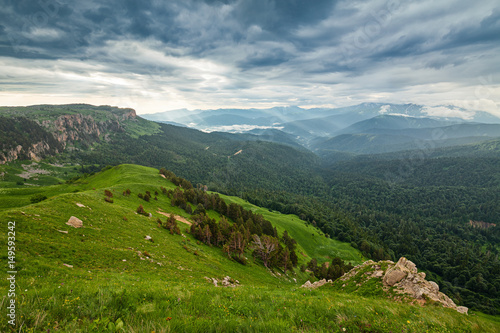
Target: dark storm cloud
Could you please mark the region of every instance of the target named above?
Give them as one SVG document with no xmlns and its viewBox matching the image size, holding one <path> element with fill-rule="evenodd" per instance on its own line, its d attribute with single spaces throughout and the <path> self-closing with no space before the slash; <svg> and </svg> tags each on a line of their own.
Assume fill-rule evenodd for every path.
<svg viewBox="0 0 500 333">
<path fill-rule="evenodd" d="M 500 42 L 500 9 L 496 9 L 492 14 L 484 18 L 479 24 L 474 24 L 464 27 L 457 27 L 444 37 L 445 45 L 447 47 L 458 47 L 466 45 L 470 45 Z"/>
<path fill-rule="evenodd" d="M 24 47 L 43 48 L 43 57 L 52 52 L 64 52 L 64 48 L 71 49 L 82 47 L 93 46 L 106 40 L 121 38 L 154 38 L 166 43 L 187 45 L 201 37 L 205 38 L 201 44 L 208 48 L 213 47 L 215 43 L 221 36 L 238 42 L 243 38 L 248 27 L 255 25 L 267 32 L 267 38 L 275 39 L 290 35 L 293 30 L 302 25 L 311 24 L 327 17 L 334 5 L 334 1 L 326 0 L 310 1 L 260 0 L 228 1 L 171 1 L 161 2 L 151 1 L 119 0 L 100 2 L 87 1 L 78 3 L 49 0 L 33 1 L 19 0 L 6 1 L 0 13 L 0 20 L 9 26 L 7 33 L 11 42 L 24 51 Z M 222 6 L 230 7 L 226 22 L 218 20 L 215 15 L 211 15 L 211 10 L 218 10 Z M 38 28 L 61 33 L 48 42 L 35 33 Z M 192 18 L 205 14 L 207 18 L 213 17 L 213 22 L 191 21 L 187 13 L 194 14 Z M 206 31 L 218 33 L 207 37 Z M 195 50 L 200 53 L 205 51 L 194 46 Z"/>
<path fill-rule="evenodd" d="M 0 80 L 17 80 L 25 86 L 32 84 L 34 94 L 44 93 L 47 84 L 59 79 L 61 88 L 75 87 L 75 93 L 113 90 L 113 95 L 133 96 L 134 103 L 155 98 L 186 101 L 201 100 L 216 106 L 249 104 L 255 106 L 272 101 L 282 105 L 304 102 L 321 105 L 373 100 L 386 97 L 394 101 L 394 96 L 403 101 L 419 102 L 419 94 L 431 92 L 430 86 L 441 85 L 439 91 L 449 90 L 448 103 L 474 89 L 470 85 L 482 75 L 493 75 L 488 84 L 499 84 L 500 24 L 500 10 L 495 1 L 487 0 L 476 3 L 458 0 L 436 1 L 428 0 L 414 1 L 392 0 L 358 1 L 316 0 L 148 0 L 71 1 L 67 0 L 0 0 Z M 497 96 L 497 88 L 492 88 L 493 96 Z M 338 95 L 346 100 L 338 103 Z"/>
<path fill-rule="evenodd" d="M 291 0 L 246 0 L 232 2 L 238 5 L 235 11 L 238 18 L 247 25 L 257 24 L 267 30 L 287 34 L 289 30 L 301 25 L 313 24 L 328 17 L 335 4 L 336 1 L 326 0 L 307 1 Z"/>
</svg>

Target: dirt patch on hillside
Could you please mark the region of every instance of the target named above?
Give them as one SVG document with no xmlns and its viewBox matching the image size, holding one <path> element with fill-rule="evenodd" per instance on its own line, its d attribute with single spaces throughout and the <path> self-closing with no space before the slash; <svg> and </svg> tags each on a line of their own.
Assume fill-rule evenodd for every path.
<svg viewBox="0 0 500 333">
<path fill-rule="evenodd" d="M 49 171 L 38 168 L 37 169 L 38 165 L 37 163 L 33 163 L 29 165 L 22 165 L 22 168 L 25 170 L 17 176 L 25 179 L 29 179 L 33 177 L 35 177 L 41 174 L 45 175 L 49 175 L 52 173 Z M 38 178 L 34 178 L 35 181 Z"/>
<path fill-rule="evenodd" d="M 185 218 L 183 217 L 178 215 L 174 215 L 174 216 L 176 220 L 184 223 L 190 225 L 192 225 L 192 223 Z M 168 213 L 166 213 L 160 210 L 157 210 L 157 214 L 158 213 L 167 217 L 170 217 L 170 214 Z"/>
</svg>

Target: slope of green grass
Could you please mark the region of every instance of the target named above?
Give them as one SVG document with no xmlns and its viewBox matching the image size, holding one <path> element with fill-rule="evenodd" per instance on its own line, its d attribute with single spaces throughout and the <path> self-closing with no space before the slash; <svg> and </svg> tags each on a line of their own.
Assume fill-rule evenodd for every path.
<svg viewBox="0 0 500 333">
<path fill-rule="evenodd" d="M 299 219 L 296 215 L 281 214 L 278 212 L 271 212 L 267 209 L 262 208 L 251 204 L 237 197 L 233 197 L 221 195 L 227 202 L 233 202 L 242 206 L 246 209 L 262 215 L 275 226 L 281 235 L 286 229 L 290 236 L 296 240 L 299 245 L 299 251 L 304 257 L 317 258 L 319 263 L 330 261 L 334 257 L 339 257 L 346 261 L 348 261 L 355 265 L 363 262 L 367 259 L 362 256 L 360 252 L 348 244 L 332 239 L 326 238 L 320 230 Z"/>
<path fill-rule="evenodd" d="M 4 206 L 0 213 L 1 226 L 0 243 L 7 245 L 7 221 L 16 221 L 16 271 L 17 328 L 10 327 L 4 314 L 0 318 L 0 332 L 53 332 L 285 332 L 385 332 L 392 330 L 415 332 L 494 332 L 499 327 L 495 317 L 462 315 L 448 309 L 404 305 L 377 298 L 367 298 L 341 293 L 329 287 L 311 291 L 299 287 L 309 276 L 297 270 L 286 275 L 279 271 L 272 273 L 254 261 L 248 251 L 248 265 L 242 265 L 228 259 L 220 249 L 199 243 L 185 231 L 189 226 L 179 222 L 182 235 L 170 235 L 167 230 L 157 227 L 156 218 L 167 219 L 157 210 L 189 217 L 183 210 L 171 206 L 170 199 L 159 190 L 160 185 L 173 190 L 174 185 L 159 175 L 156 169 L 132 165 L 122 165 L 73 183 L 37 188 L 49 198 L 37 204 Z M 301 250 L 307 257 L 299 256 L 302 263 L 314 256 L 352 256 L 354 262 L 363 258 L 344 244 L 322 237 L 317 230 L 307 226 L 295 216 L 273 213 L 247 203 L 237 198 L 224 197 L 227 201 L 236 202 L 263 215 L 281 231 L 286 229 L 298 242 Z M 227 275 L 241 283 L 237 288 L 216 287 L 204 277 L 221 279 Z M 0 193 L 0 202 L 8 197 L 26 201 L 26 188 L 9 188 Z M 138 198 L 137 193 L 159 191 L 158 200 L 147 202 Z M 83 220 L 84 228 L 76 229 L 65 224 L 72 215 Z M 154 216 L 148 217 L 134 213 L 140 203 Z M 104 188 L 113 192 L 113 203 L 104 202 Z M 5 314 L 8 300 L 4 292 L 0 307 Z M 1 279 L 0 290 L 8 290 L 7 279 Z M 4 251 L 0 256 L 5 263 L 8 255 Z M 127 189 L 131 190 L 131 196 L 121 194 Z M 153 237 L 153 242 L 146 240 L 145 235 Z"/>
</svg>

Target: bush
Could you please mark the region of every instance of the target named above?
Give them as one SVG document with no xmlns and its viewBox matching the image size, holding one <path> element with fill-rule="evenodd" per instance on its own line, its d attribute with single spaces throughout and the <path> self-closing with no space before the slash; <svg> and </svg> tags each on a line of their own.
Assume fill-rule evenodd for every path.
<svg viewBox="0 0 500 333">
<path fill-rule="evenodd" d="M 104 199 L 105 201 L 109 203 L 113 203 L 114 202 L 113 199 L 109 198 L 111 197 L 106 196 Z"/>
<path fill-rule="evenodd" d="M 44 195 L 40 194 L 36 194 L 31 197 L 30 198 L 31 203 L 37 203 L 47 199 L 48 198 Z"/>
<path fill-rule="evenodd" d="M 144 209 L 142 205 L 141 205 L 137 208 L 136 212 L 139 214 L 144 215 L 148 215 Z"/>
</svg>

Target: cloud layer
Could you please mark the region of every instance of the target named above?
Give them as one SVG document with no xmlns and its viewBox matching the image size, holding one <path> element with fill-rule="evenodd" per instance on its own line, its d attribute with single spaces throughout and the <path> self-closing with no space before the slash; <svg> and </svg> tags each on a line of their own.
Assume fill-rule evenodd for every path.
<svg viewBox="0 0 500 333">
<path fill-rule="evenodd" d="M 149 1 L 115 0 L 108 1 L 2 0 L 0 11 L 0 105 L 83 102 L 134 107 L 140 114 L 179 108 L 266 107 L 279 105 L 320 106 L 342 106 L 365 102 L 410 102 L 429 105 L 454 105 L 468 109 L 489 111 L 500 116 L 500 7 L 496 1 L 410 1 L 388 0 L 381 1 L 283 0 L 193 0 Z"/>
</svg>

